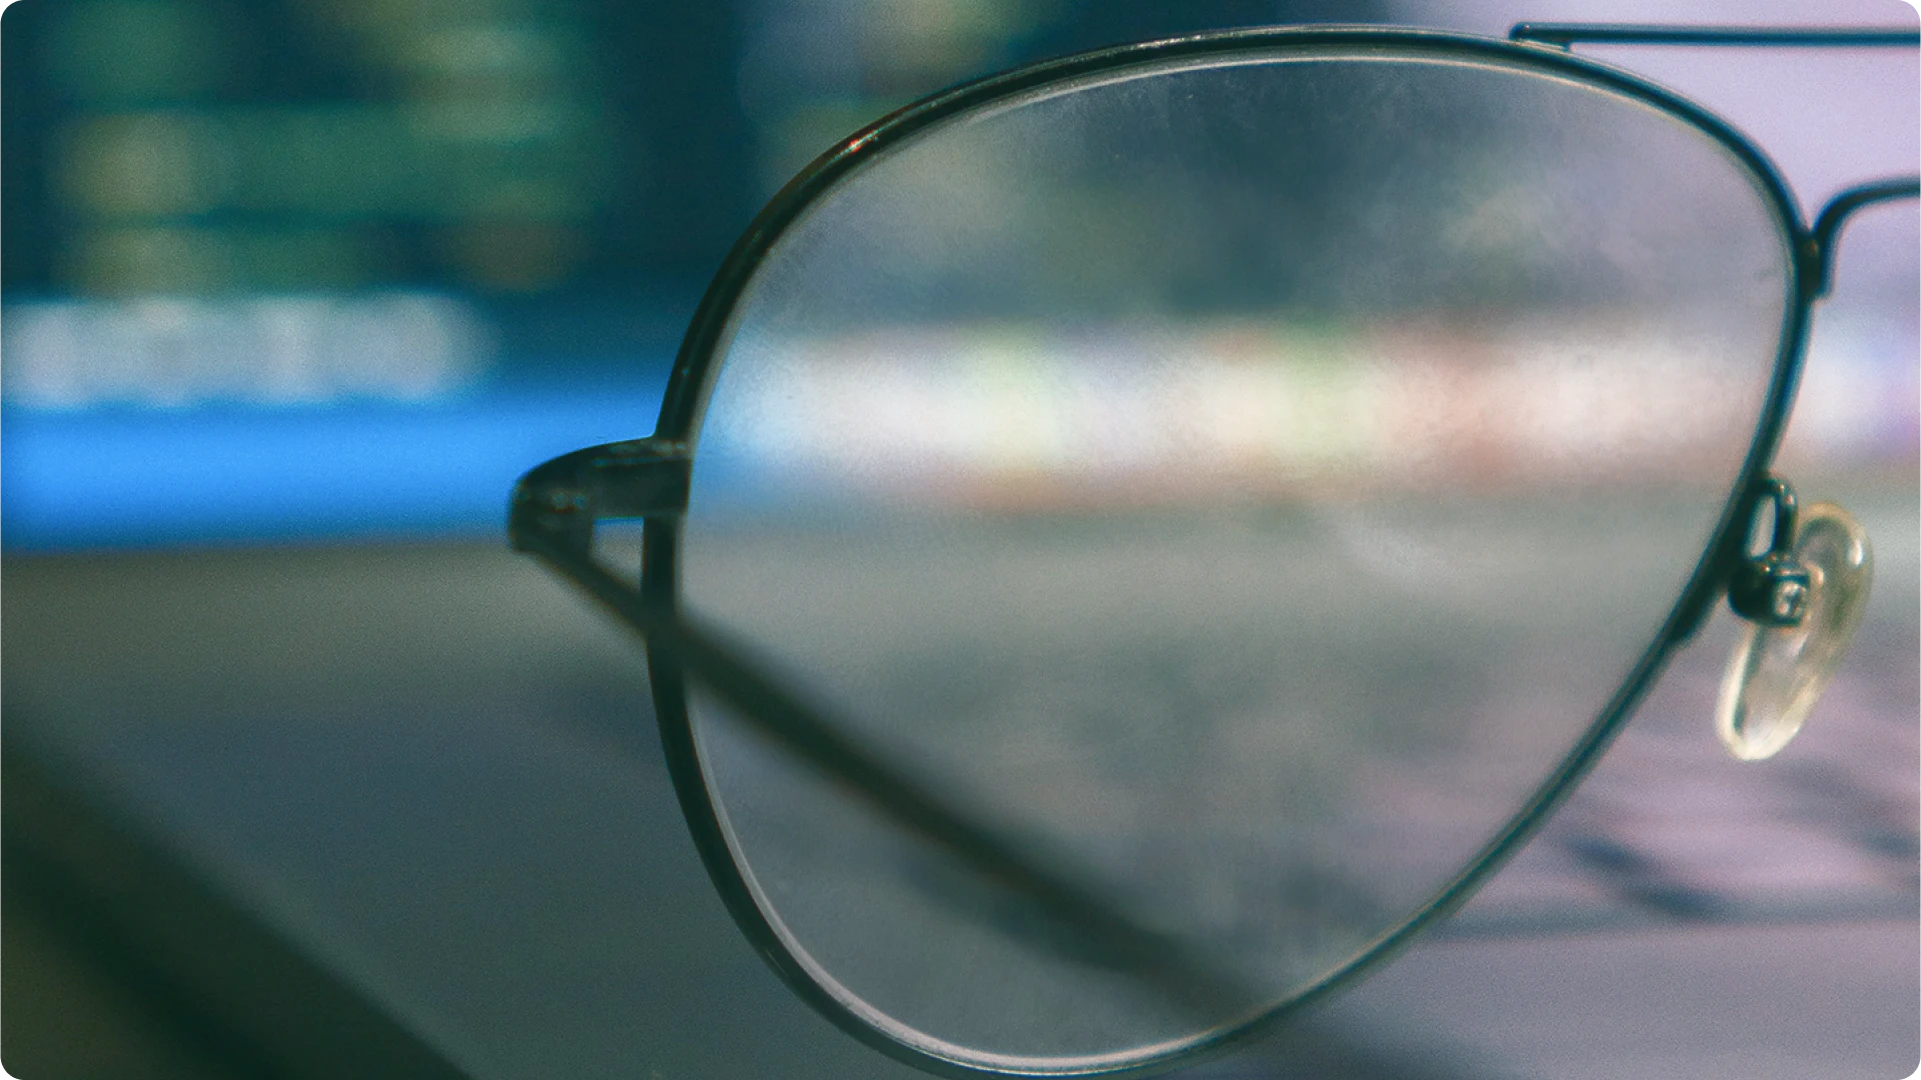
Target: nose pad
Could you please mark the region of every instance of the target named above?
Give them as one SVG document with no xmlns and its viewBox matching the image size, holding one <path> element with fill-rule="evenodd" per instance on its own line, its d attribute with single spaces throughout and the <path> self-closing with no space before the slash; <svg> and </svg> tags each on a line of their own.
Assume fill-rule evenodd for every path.
<svg viewBox="0 0 1921 1080">
<path fill-rule="evenodd" d="M 1736 759 L 1752 761 L 1769 758 L 1793 739 L 1838 667 L 1864 612 L 1872 578 L 1872 550 L 1865 530 L 1842 506 L 1821 502 L 1801 510 L 1792 554 L 1809 574 L 1799 620 L 1791 625 L 1750 620 L 1734 650 L 1724 675 L 1716 712 L 1716 729 L 1723 743 Z"/>
</svg>

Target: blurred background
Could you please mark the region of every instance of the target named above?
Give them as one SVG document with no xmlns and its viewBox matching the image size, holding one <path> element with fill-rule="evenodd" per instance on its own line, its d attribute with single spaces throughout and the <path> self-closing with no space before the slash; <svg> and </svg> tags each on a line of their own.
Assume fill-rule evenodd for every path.
<svg viewBox="0 0 1921 1080">
<path fill-rule="evenodd" d="M 793 1002 L 730 927 L 686 843 L 645 714 L 646 687 L 630 645 L 551 581 L 500 551 L 506 492 L 520 472 L 555 453 L 649 432 L 679 337 L 708 277 L 756 209 L 795 169 L 861 124 L 956 80 L 1080 48 L 1219 27 L 1301 21 L 1404 23 L 1497 34 L 1524 20 L 1914 25 L 1914 9 L 1896 1 L 1420 0 L 765 0 L 672 4 L 545 0 L 20 0 L 0 20 L 0 538 L 6 554 L 8 1068 L 19 1075 L 604 1075 L 905 1075 Z M 1268 1052 L 1209 1066 L 1202 1076 L 1903 1076 L 1917 1062 L 1916 677 L 1917 229 L 1910 204 L 1865 214 L 1849 229 L 1782 462 L 1808 499 L 1842 494 L 1881 544 L 1878 594 L 1854 656 L 1791 760 L 1759 770 L 1724 760 L 1706 720 L 1734 626 L 1720 614 L 1566 812 L 1445 931 Z M 1778 159 L 1809 215 L 1842 186 L 1916 170 L 1914 50 L 1761 53 L 1587 48 L 1716 107 Z"/>
<path fill-rule="evenodd" d="M 1903 4 L 1648 7 L 1564 9 L 1394 0 L 1237 0 L 1179 5 L 1071 0 L 743 0 L 734 4 L 358 3 L 341 0 L 29 0 L 6 9 L 3 318 L 5 543 L 11 550 L 386 536 L 491 535 L 507 488 L 526 464 L 583 444 L 646 433 L 683 324 L 707 278 L 753 212 L 788 176 L 840 136 L 923 93 L 1015 63 L 1114 42 L 1216 27 L 1286 21 L 1395 21 L 1499 33 L 1514 18 L 1854 21 L 1909 18 Z M 1680 83 L 1754 130 L 1811 205 L 1848 181 L 1900 170 L 1915 157 L 1914 133 L 1902 127 L 1912 61 L 1862 53 L 1774 56 L 1600 50 Z M 1883 297 L 1824 339 L 1837 409 L 1816 396 L 1800 412 L 1820 449 L 1844 460 L 1913 456 L 1912 307 L 1901 302 L 1907 242 L 1849 242 L 1853 289 Z"/>
<path fill-rule="evenodd" d="M 1377 19 L 1387 12 L 1334 1 L 1282 11 L 1260 1 L 1193 5 L 1171 20 L 1158 4 L 1007 0 L 901 4 L 864 0 L 718 4 L 229 2 L 221 0 L 63 0 L 8 8 L 5 39 L 6 542 L 15 548 L 492 532 L 508 485 L 527 464 L 579 444 L 645 433 L 683 325 L 708 276 L 759 204 L 810 158 L 859 126 L 931 90 L 1017 62 L 1140 37 L 1287 17 Z"/>
</svg>

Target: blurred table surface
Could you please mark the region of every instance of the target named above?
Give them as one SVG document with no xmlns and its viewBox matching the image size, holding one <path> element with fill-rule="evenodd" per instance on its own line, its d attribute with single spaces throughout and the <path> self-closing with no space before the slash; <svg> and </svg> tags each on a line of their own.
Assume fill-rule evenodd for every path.
<svg viewBox="0 0 1921 1080">
<path fill-rule="evenodd" d="M 731 925 L 687 838 L 653 734 L 643 665 L 632 642 L 553 577 L 494 544 L 7 557 L 4 589 L 9 1069 L 30 1079 L 139 1070 L 150 1076 L 328 1075 L 888 1077 L 914 1074 L 843 1035 L 788 993 Z M 1710 731 L 1714 695 L 1735 627 L 1724 613 L 1680 656 L 1634 722 L 1556 819 L 1460 913 L 1370 980 L 1261 1045 L 1191 1071 L 1197 1077 L 1884 1078 L 1909 1075 L 1921 1053 L 1921 936 L 1917 916 L 1917 529 L 1913 491 L 1852 500 L 1879 543 L 1877 591 L 1852 657 L 1799 740 L 1766 765 L 1730 761 Z"/>
</svg>

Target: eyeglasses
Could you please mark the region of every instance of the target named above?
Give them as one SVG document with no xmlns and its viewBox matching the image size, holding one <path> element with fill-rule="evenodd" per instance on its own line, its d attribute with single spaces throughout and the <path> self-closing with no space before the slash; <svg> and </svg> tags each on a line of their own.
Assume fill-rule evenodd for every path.
<svg viewBox="0 0 1921 1080">
<path fill-rule="evenodd" d="M 1239 31 L 1115 48 L 1023 68 L 924 99 L 847 139 L 791 181 L 757 217 L 713 280 L 683 342 L 654 436 L 571 453 L 532 470 L 513 493 L 512 541 L 574 581 L 644 637 L 662 743 L 697 848 L 738 926 L 795 991 L 852 1034 L 901 1059 L 947 1075 L 1144 1073 L 1186 1062 L 1351 981 L 1461 903 L 1553 811 L 1723 593 L 1751 627 L 1730 663 L 1717 723 L 1736 756 L 1766 757 L 1793 736 L 1852 635 L 1872 570 L 1865 534 L 1839 506 L 1805 506 L 1770 468 L 1842 226 L 1862 206 L 1921 194 L 1911 176 L 1847 189 L 1808 224 L 1763 152 L 1707 110 L 1622 71 L 1570 55 L 1572 43 L 1915 46 L 1915 32 L 1520 26 L 1505 42 L 1424 31 L 1340 28 Z M 594 555 L 597 522 L 644 520 L 639 587 Z"/>
</svg>

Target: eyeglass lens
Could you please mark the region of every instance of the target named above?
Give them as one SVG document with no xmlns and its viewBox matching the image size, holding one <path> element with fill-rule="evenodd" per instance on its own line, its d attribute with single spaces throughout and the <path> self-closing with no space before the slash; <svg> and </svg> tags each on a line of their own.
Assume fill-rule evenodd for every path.
<svg viewBox="0 0 1921 1080">
<path fill-rule="evenodd" d="M 1771 197 L 1740 157 L 1692 123 L 1620 92 L 1516 65 L 1423 54 L 1323 47 L 1173 61 L 1044 89 L 938 123 L 847 175 L 775 244 L 738 303 L 698 450 L 683 559 L 684 597 L 910 774 L 1260 986 L 1263 1000 L 1205 1013 L 1181 1004 L 786 756 L 698 694 L 693 718 L 703 766 L 731 849 L 777 933 L 834 997 L 906 1043 L 969 1064 L 1059 1069 L 1153 1058 L 1301 993 L 1407 920 L 1470 864 L 1569 753 L 1649 646 L 1700 556 L 1755 432 L 1791 302 L 1788 242 Z"/>
</svg>

